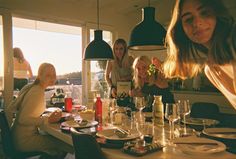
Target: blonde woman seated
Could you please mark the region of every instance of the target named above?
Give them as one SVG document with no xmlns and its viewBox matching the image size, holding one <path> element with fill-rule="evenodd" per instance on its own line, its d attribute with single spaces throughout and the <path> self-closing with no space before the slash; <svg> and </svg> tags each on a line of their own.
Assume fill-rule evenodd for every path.
<svg viewBox="0 0 236 159">
<path fill-rule="evenodd" d="M 165 78 L 164 77 L 160 70 L 161 70 L 161 63 L 157 58 L 153 58 L 153 63 L 155 63 L 156 68 L 155 73 L 151 73 L 149 67 L 152 63 L 150 59 L 146 56 L 140 56 L 135 59 L 133 64 L 134 76 L 133 75 L 134 88 L 131 92 L 131 96 L 145 96 L 152 95 L 150 96 L 157 95 L 161 95 L 162 97 L 162 101 L 164 105 L 167 103 L 174 103 L 174 97 L 169 88 L 167 79 Z M 152 110 L 151 105 L 148 106 L 151 108 L 146 108 L 144 109 Z"/>
<path fill-rule="evenodd" d="M 44 152 L 50 155 L 49 159 L 50 158 L 64 158 L 67 152 L 72 152 L 73 150 L 67 145 L 59 140 L 48 135 L 43 135 L 39 133 L 39 128 L 44 126 L 48 123 L 58 122 L 61 117 L 61 112 L 53 112 L 49 117 L 45 116 L 42 116 L 46 108 L 45 104 L 44 93 L 46 88 L 55 84 L 56 78 L 56 73 L 55 69 L 53 65 L 48 63 L 44 63 L 40 65 L 38 71 L 38 75 L 36 79 L 33 84 L 30 84 L 24 87 L 20 92 L 15 102 L 6 108 L 6 112 L 10 126 L 12 122 L 12 117 L 13 113 L 16 113 L 16 117 L 13 123 L 11 131 L 12 131 L 13 141 L 15 145 L 16 149 L 26 152 L 29 151 L 33 151 Z"/>
</svg>

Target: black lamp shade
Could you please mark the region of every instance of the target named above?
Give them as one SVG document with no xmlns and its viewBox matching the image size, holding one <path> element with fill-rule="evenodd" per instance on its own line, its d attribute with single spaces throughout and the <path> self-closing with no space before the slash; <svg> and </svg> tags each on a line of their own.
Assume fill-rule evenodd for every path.
<svg viewBox="0 0 236 159">
<path fill-rule="evenodd" d="M 160 50 L 165 49 L 164 44 L 165 37 L 166 35 L 166 31 L 162 25 L 155 21 L 155 8 L 153 7 L 146 7 L 142 9 L 142 15 L 143 20 L 139 24 L 135 26 L 131 33 L 129 44 L 128 48 L 131 50 L 139 50 L 143 51 L 156 50 Z"/>
<path fill-rule="evenodd" d="M 94 33 L 94 40 L 91 42 L 89 44 L 86 48 L 84 58 L 84 60 L 96 61 L 101 60 L 109 60 L 114 59 L 112 50 L 109 44 L 106 43 L 103 39 L 102 34 L 102 30 L 95 30 Z"/>
</svg>

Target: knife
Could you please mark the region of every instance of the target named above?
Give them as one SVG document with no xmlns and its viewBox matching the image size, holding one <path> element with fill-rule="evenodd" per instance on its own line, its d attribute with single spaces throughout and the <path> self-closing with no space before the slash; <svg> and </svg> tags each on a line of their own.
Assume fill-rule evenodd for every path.
<svg viewBox="0 0 236 159">
<path fill-rule="evenodd" d="M 218 143 L 210 142 L 176 142 L 173 144 L 183 144 L 196 145 L 218 145 Z"/>
<path fill-rule="evenodd" d="M 231 132 L 233 131 L 220 131 L 216 132 L 204 132 L 207 134 L 236 134 L 236 132 L 235 131 Z"/>
</svg>

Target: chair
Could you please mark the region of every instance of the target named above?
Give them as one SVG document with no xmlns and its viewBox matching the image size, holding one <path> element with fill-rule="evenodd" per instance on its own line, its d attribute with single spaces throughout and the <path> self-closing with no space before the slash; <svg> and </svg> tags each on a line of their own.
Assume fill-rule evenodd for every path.
<svg viewBox="0 0 236 159">
<path fill-rule="evenodd" d="M 197 118 L 205 118 L 219 120 L 220 114 L 219 108 L 217 104 L 213 103 L 203 102 L 196 102 L 192 104 L 191 110 L 190 117 Z"/>
<path fill-rule="evenodd" d="M 24 152 L 18 151 L 15 149 L 11 134 L 10 128 L 7 121 L 4 111 L 0 111 L 0 127 L 1 137 L 2 141 L 3 151 L 7 158 L 16 159 L 24 159 L 30 157 L 42 155 L 45 155 L 45 153 L 41 152 Z"/>
<path fill-rule="evenodd" d="M 97 142 L 94 136 L 93 136 L 89 134 L 78 132 L 76 129 L 72 128 L 71 127 L 71 132 L 73 144 L 75 152 L 75 158 L 78 159 L 106 159 L 101 149 L 99 144 Z"/>
</svg>

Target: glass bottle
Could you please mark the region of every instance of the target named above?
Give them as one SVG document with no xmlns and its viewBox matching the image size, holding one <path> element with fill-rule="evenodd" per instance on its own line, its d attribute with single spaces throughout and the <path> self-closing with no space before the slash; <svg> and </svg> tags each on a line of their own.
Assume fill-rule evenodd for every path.
<svg viewBox="0 0 236 159">
<path fill-rule="evenodd" d="M 71 112 L 72 110 L 72 101 L 71 92 L 66 92 L 65 101 L 65 111 L 67 112 Z"/>
<path fill-rule="evenodd" d="M 95 120 L 98 121 L 99 125 L 102 125 L 102 103 L 100 95 L 99 97 L 98 95 L 95 103 Z"/>
<path fill-rule="evenodd" d="M 162 96 L 154 96 L 153 107 L 153 121 L 155 126 L 164 126 L 164 106 L 162 102 Z"/>
</svg>

